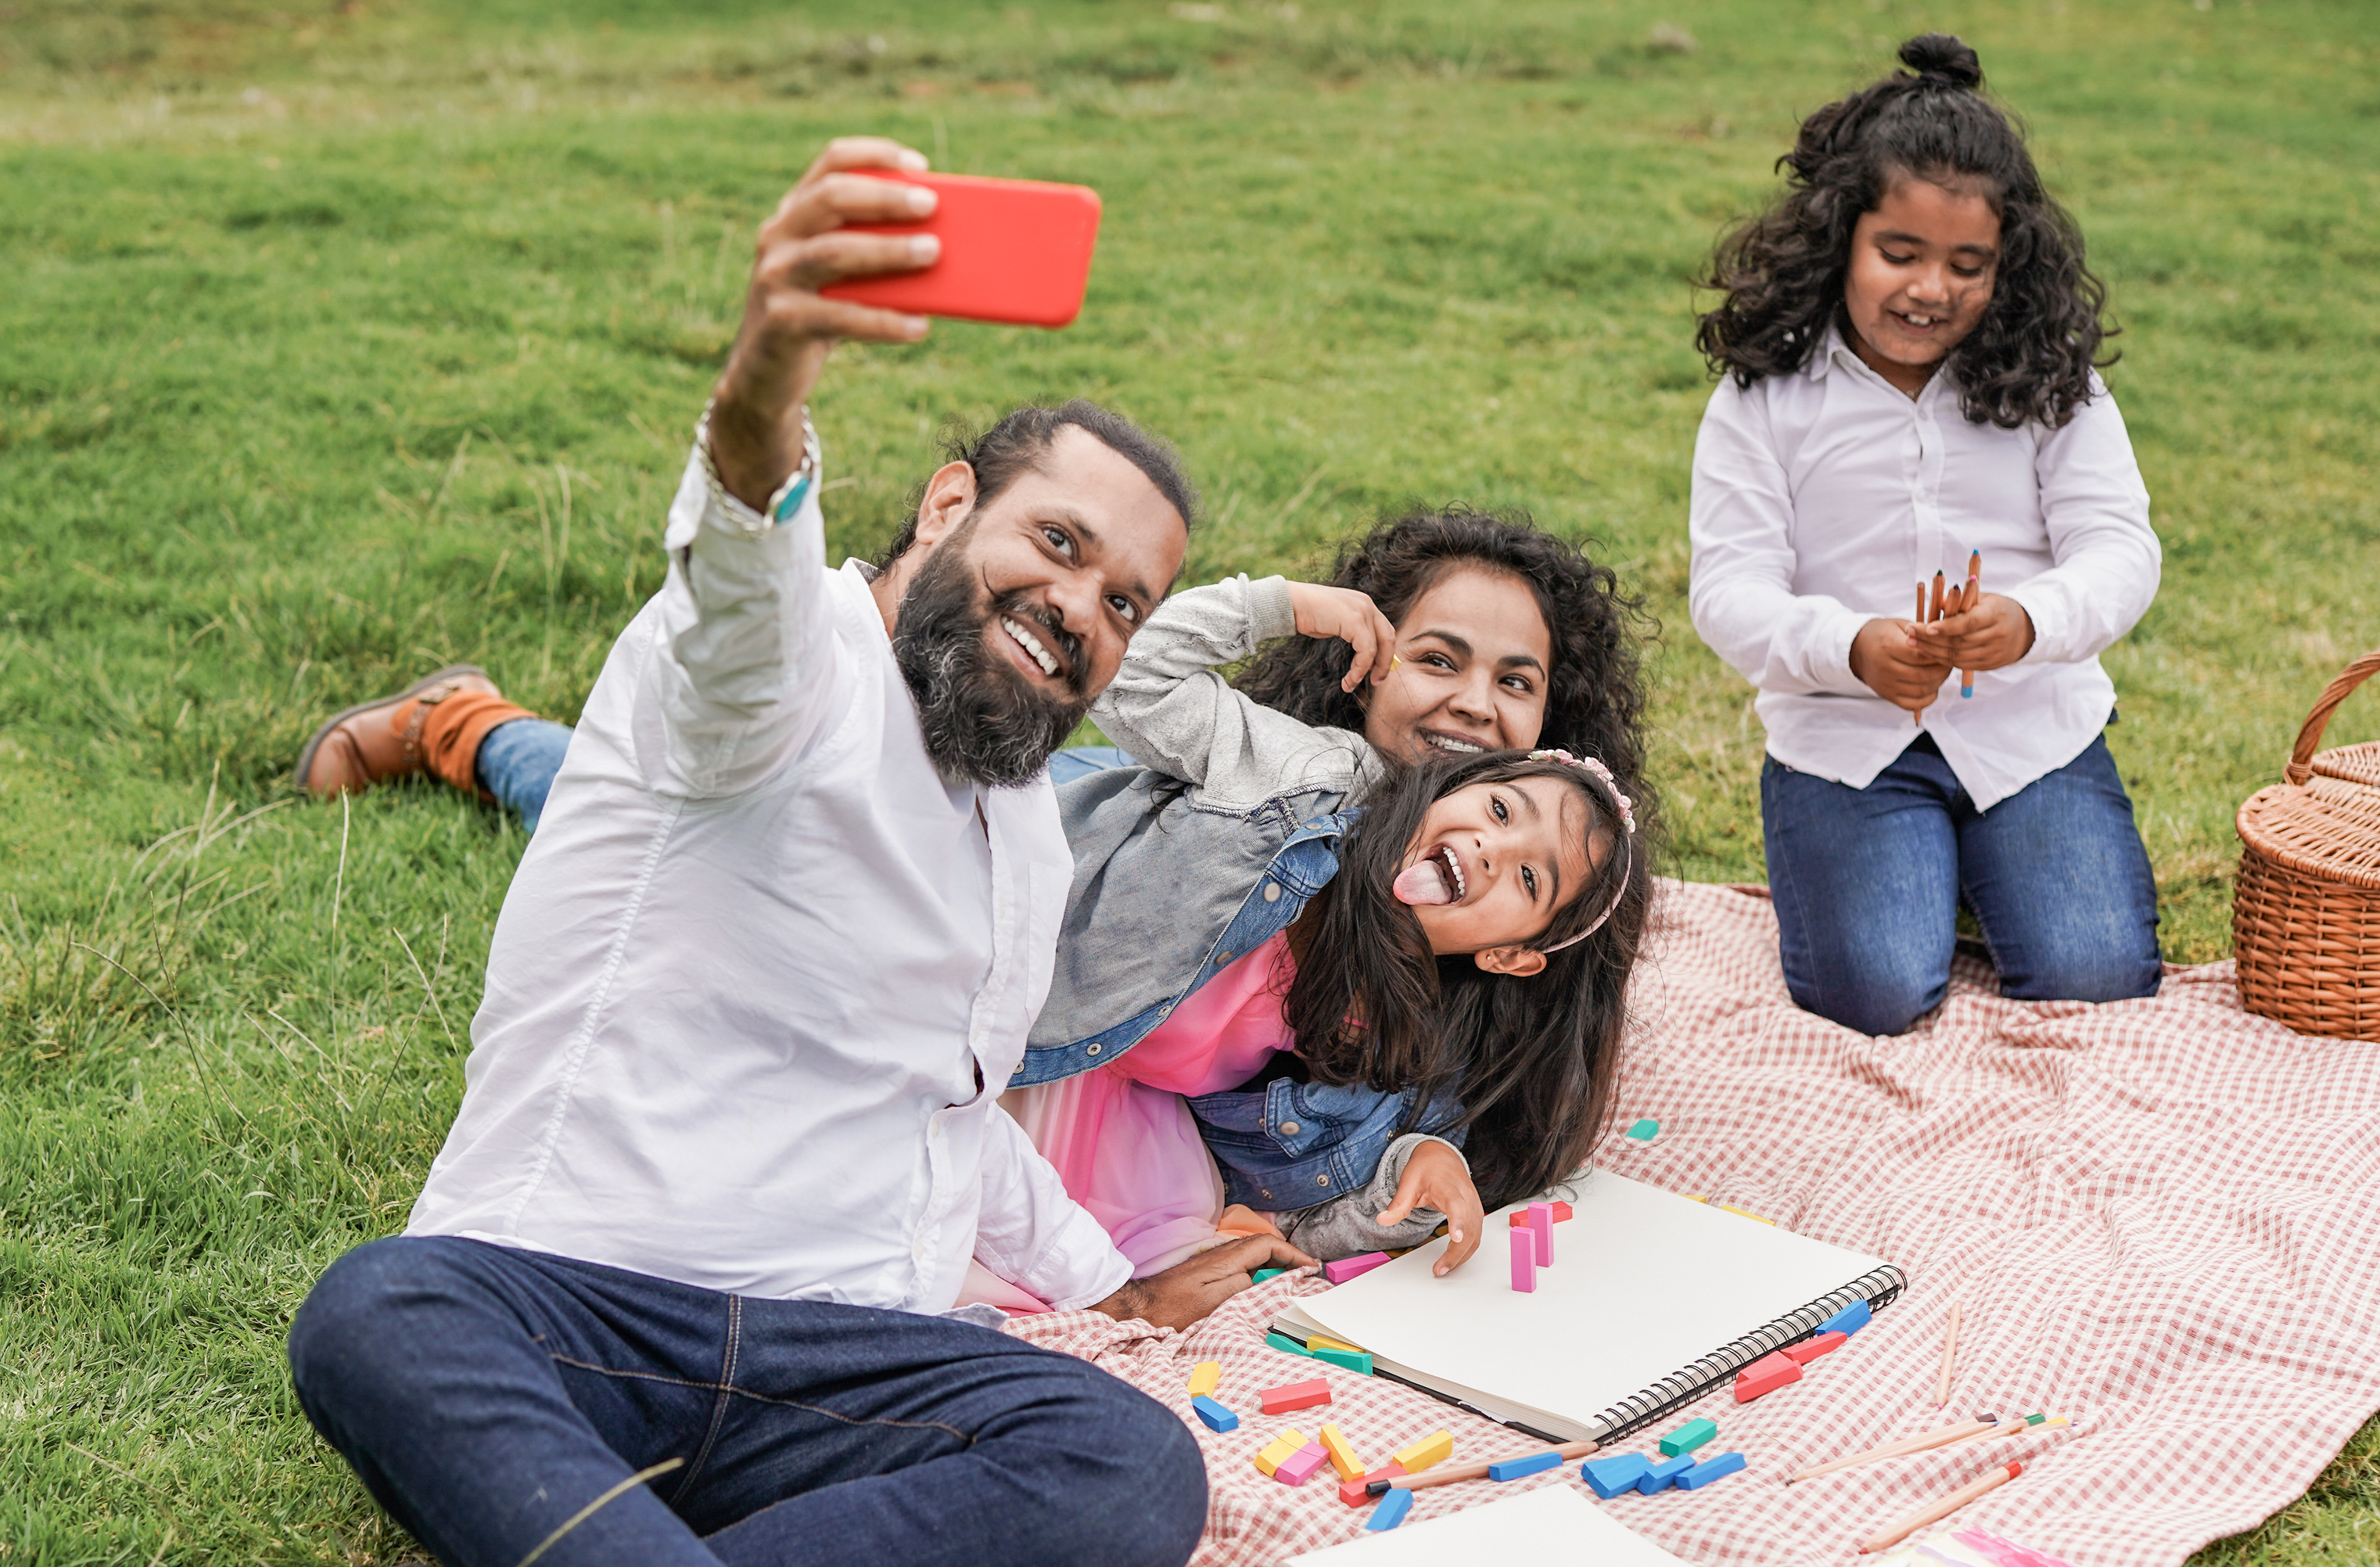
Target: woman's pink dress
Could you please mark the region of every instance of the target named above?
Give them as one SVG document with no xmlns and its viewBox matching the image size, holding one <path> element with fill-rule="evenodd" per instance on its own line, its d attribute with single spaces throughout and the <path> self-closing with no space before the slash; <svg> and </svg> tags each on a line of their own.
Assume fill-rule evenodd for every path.
<svg viewBox="0 0 2380 1567">
<path fill-rule="evenodd" d="M 1214 1245 L 1224 1203 L 1221 1180 L 1184 1099 L 1232 1088 L 1257 1075 L 1270 1055 L 1292 1045 L 1280 1009 L 1293 970 L 1284 932 L 1225 966 L 1114 1063 L 1051 1084 L 1010 1092 L 1002 1102 L 1061 1176 L 1066 1191 L 1105 1228 L 1141 1277 L 1164 1269 Z"/>
</svg>

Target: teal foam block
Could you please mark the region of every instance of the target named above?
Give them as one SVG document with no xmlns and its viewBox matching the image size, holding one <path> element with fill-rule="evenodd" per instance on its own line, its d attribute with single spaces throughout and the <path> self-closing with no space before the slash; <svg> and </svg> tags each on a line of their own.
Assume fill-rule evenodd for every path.
<svg viewBox="0 0 2380 1567">
<path fill-rule="evenodd" d="M 1866 1300 L 1859 1300 L 1819 1325 L 1814 1331 L 1817 1335 L 1838 1331 L 1847 1334 L 1854 1333 L 1872 1319 L 1872 1309 Z"/>
<path fill-rule="evenodd" d="M 1392 1488 L 1385 1493 L 1374 1509 L 1365 1526 L 1369 1531 L 1385 1531 L 1393 1529 L 1402 1522 L 1412 1504 L 1413 1492 L 1409 1489 Z"/>
<path fill-rule="evenodd" d="M 1649 1141 L 1658 1136 L 1660 1128 L 1658 1121 L 1647 1118 L 1638 1120 L 1629 1126 L 1624 1134 L 1627 1137 L 1640 1141 Z"/>
<path fill-rule="evenodd" d="M 1642 1453 L 1630 1453 L 1604 1459 L 1589 1460 L 1582 1465 L 1581 1476 L 1598 1497 L 1608 1500 L 1636 1487 L 1652 1466 L 1652 1461 Z"/>
<path fill-rule="evenodd" d="M 1212 1430 L 1220 1433 L 1236 1429 L 1241 1422 L 1235 1413 L 1210 1397 L 1202 1394 L 1195 1396 L 1192 1401 L 1193 1408 L 1199 1419 Z"/>
<path fill-rule="evenodd" d="M 1714 1439 L 1718 1432 L 1715 1423 L 1706 1418 L 1699 1418 L 1689 1422 L 1659 1439 L 1658 1448 L 1665 1456 L 1675 1456 L 1692 1452 Z"/>
<path fill-rule="evenodd" d="M 1369 1353 L 1326 1348 L 1306 1351 L 1312 1358 L 1347 1369 L 1366 1377 L 1373 1375 L 1373 1359 Z"/>
<path fill-rule="evenodd" d="M 1700 1463 L 1694 1468 L 1676 1477 L 1675 1484 L 1682 1489 L 1694 1490 L 1727 1476 L 1742 1470 L 1746 1464 L 1741 1452 L 1729 1452 Z"/>
<path fill-rule="evenodd" d="M 1268 1347 L 1304 1357 L 1312 1358 L 1312 1352 L 1303 1345 L 1277 1332 L 1269 1332 L 1265 1342 Z"/>
<path fill-rule="evenodd" d="M 1690 1456 L 1682 1456 L 1667 1459 L 1651 1466 L 1639 1481 L 1636 1488 L 1642 1494 L 1652 1495 L 1668 1488 L 1680 1475 L 1695 1466 L 1695 1461 Z"/>
<path fill-rule="evenodd" d="M 1252 1276 L 1252 1283 L 1261 1284 L 1270 1279 L 1289 1271 L 1289 1268 L 1274 1267 L 1257 1270 Z"/>
<path fill-rule="evenodd" d="M 1503 1482 L 1560 1466 L 1562 1461 L 1559 1452 L 1548 1451 L 1540 1453 L 1500 1461 L 1489 1465 L 1488 1477 L 1493 1481 Z"/>
</svg>

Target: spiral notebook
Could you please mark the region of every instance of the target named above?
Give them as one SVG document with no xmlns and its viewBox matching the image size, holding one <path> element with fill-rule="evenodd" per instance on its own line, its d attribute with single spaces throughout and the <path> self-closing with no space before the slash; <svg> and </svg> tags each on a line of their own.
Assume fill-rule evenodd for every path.
<svg viewBox="0 0 2380 1567">
<path fill-rule="evenodd" d="M 1301 1343 L 1317 1332 L 1370 1352 L 1376 1372 L 1544 1439 L 1608 1441 L 1682 1408 L 1759 1357 L 1809 1336 L 1821 1323 L 1859 1300 L 1879 1308 L 1898 1296 L 1906 1281 L 1892 1264 L 1599 1170 L 1576 1182 L 1572 1218 L 1553 1226 L 1554 1264 L 1536 1269 L 1533 1294 L 1512 1289 L 1507 1209 L 1488 1216 L 1486 1241 L 1468 1263 L 1442 1280 L 1430 1274 L 1447 1242 L 1437 1239 L 1329 1292 L 1305 1297 L 1272 1319 L 1272 1330 Z"/>
</svg>

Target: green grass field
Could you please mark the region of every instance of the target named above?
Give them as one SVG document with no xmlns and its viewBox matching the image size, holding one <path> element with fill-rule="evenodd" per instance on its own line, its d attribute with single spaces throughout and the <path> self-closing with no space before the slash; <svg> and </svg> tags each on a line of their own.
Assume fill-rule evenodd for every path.
<svg viewBox="0 0 2380 1567">
<path fill-rule="evenodd" d="M 2380 10 L 2277 0 L 2131 3 L 1371 3 L 803 6 L 601 0 L 559 18 L 517 0 L 6 0 L 0 30 L 0 1563 L 390 1562 L 411 1549 L 304 1426 L 286 1386 L 281 1336 L 309 1282 L 346 1246 L 398 1227 L 454 1109 L 489 930 L 523 838 L 491 812 L 426 788 L 313 807 L 283 776 L 321 715 L 448 661 L 481 662 L 522 701 L 571 718 L 613 635 L 658 580 L 661 513 L 736 308 L 751 229 L 826 135 L 859 128 L 904 136 L 949 169 L 1090 182 L 1108 204 L 1087 310 L 1062 334 L 943 325 L 921 346 L 841 354 L 820 400 L 834 546 L 869 550 L 888 533 L 944 421 L 1078 392 L 1112 402 L 1178 439 L 1210 503 L 1190 572 L 1298 567 L 1378 509 L 1415 498 L 1516 506 L 1600 546 L 1660 616 L 1658 763 L 1680 876 L 1761 878 L 1750 697 L 1684 620 L 1687 456 L 1707 383 L 1690 346 L 1691 276 L 1720 225 L 1762 198 L 1797 115 L 1880 72 L 1900 37 L 1944 26 L 1973 41 L 2085 227 L 2124 331 L 2111 380 L 2132 428 L 2168 553 L 2157 606 L 2107 660 L 2125 698 L 2114 742 L 2159 874 L 2170 956 L 2226 956 L 2234 808 L 2277 774 L 2314 693 L 2380 631 L 2370 606 L 2380 518 L 2370 479 L 2380 417 Z M 2296 1506 L 2200 1560 L 2308 1564 L 2380 1560 L 2380 1424 Z M 2341 711 L 2336 739 L 2380 735 L 2379 690 Z"/>
</svg>

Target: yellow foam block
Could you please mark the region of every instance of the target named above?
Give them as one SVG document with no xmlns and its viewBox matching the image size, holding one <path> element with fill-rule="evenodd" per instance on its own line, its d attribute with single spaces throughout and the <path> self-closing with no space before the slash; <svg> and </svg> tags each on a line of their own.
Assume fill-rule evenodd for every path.
<svg viewBox="0 0 2380 1567">
<path fill-rule="evenodd" d="M 1451 1432 L 1440 1429 L 1413 1443 L 1394 1455 L 1394 1460 L 1409 1475 L 1418 1474 L 1428 1467 L 1444 1461 L 1451 1455 L 1454 1444 Z"/>
<path fill-rule="evenodd" d="M 1342 1480 L 1360 1479 L 1366 1472 L 1366 1466 L 1335 1424 L 1327 1424 L 1321 1427 L 1318 1437 L 1329 1454 L 1331 1464 Z"/>
<path fill-rule="evenodd" d="M 1305 1343 L 1309 1352 L 1318 1349 L 1329 1348 L 1359 1354 L 1366 1353 L 1360 1346 L 1318 1334 L 1309 1334 Z"/>
<path fill-rule="evenodd" d="M 1697 1195 L 1684 1194 L 1685 1200 L 1707 1205 L 1705 1197 Z"/>
<path fill-rule="evenodd" d="M 1718 1205 L 1722 1210 L 1753 1220 L 1774 1228 L 1774 1221 L 1735 1207 L 1723 1203 Z"/>
<path fill-rule="evenodd" d="M 1273 1476 L 1279 1464 L 1293 1455 L 1307 1445 L 1308 1439 L 1293 1427 L 1285 1429 L 1269 1445 L 1256 1455 L 1253 1462 L 1258 1472 L 1269 1477 Z"/>
<path fill-rule="evenodd" d="M 1194 1396 L 1211 1394 L 1220 1384 L 1221 1367 L 1216 1360 L 1197 1364 L 1187 1380 L 1187 1391 Z"/>
</svg>

